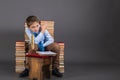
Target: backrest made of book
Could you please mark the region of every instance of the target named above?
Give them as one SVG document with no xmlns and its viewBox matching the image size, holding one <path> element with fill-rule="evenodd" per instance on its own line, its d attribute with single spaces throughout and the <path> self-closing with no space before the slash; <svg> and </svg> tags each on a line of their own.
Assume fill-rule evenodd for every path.
<svg viewBox="0 0 120 80">
<path fill-rule="evenodd" d="M 41 25 L 46 24 L 47 24 L 47 29 L 49 33 L 50 33 L 53 38 L 54 38 L 54 21 L 41 21 Z M 29 39 L 26 33 L 24 35 L 25 41 L 29 41 Z"/>
</svg>

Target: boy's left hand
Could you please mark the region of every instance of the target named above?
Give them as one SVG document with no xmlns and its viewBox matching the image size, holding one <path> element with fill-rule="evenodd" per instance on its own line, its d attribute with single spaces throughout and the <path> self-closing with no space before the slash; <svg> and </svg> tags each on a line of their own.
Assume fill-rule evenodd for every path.
<svg viewBox="0 0 120 80">
<path fill-rule="evenodd" d="M 44 33 L 47 28 L 47 23 L 46 23 L 42 25 L 41 26 L 41 32 Z"/>
</svg>

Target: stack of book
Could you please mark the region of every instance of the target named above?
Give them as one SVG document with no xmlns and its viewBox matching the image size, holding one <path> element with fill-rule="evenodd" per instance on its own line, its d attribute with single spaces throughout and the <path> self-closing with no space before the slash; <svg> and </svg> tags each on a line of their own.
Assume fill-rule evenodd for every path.
<svg viewBox="0 0 120 80">
<path fill-rule="evenodd" d="M 54 21 L 41 21 L 41 26 L 45 24 L 47 25 L 47 29 L 49 33 L 50 33 L 53 38 L 54 38 Z"/>
<path fill-rule="evenodd" d="M 64 43 L 62 42 L 60 42 L 58 43 L 60 47 L 60 51 L 59 62 L 59 69 L 61 73 L 64 73 Z"/>
<path fill-rule="evenodd" d="M 22 72 L 25 68 L 24 64 L 25 60 L 25 42 L 19 42 L 21 41 L 17 42 L 16 41 L 16 45 L 15 50 L 16 48 L 15 59 L 16 63 L 15 67 L 15 71 L 18 73 Z"/>
</svg>

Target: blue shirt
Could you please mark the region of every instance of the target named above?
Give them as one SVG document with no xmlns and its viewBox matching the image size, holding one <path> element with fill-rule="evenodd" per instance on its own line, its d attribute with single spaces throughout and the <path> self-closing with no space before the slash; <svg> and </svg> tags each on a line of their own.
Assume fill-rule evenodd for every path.
<svg viewBox="0 0 120 80">
<path fill-rule="evenodd" d="M 54 40 L 50 34 L 46 29 L 44 33 L 44 34 L 41 32 L 36 33 L 38 34 L 34 39 L 35 44 L 39 44 L 40 42 L 44 45 L 42 46 L 45 47 L 54 42 Z M 25 28 L 25 31 L 30 40 L 31 43 L 31 36 L 33 33 L 29 28 Z"/>
</svg>

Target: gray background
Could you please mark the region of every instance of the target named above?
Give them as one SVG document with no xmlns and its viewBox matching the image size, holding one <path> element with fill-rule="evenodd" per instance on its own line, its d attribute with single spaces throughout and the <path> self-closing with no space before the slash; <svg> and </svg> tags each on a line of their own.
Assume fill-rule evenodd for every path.
<svg viewBox="0 0 120 80">
<path fill-rule="evenodd" d="M 119 37 L 120 31 L 119 32 L 120 26 L 119 22 L 120 18 L 120 4 L 119 6 L 120 1 L 118 0 L 1 0 L 0 3 L 0 52 L 1 50 L 0 60 L 1 64 L 8 63 L 10 65 L 14 66 L 15 56 L 14 58 L 15 50 L 15 42 L 18 41 L 23 41 L 24 39 L 24 23 L 26 18 L 30 15 L 35 15 L 40 18 L 38 19 L 45 20 L 54 20 L 55 22 L 55 41 L 60 41 L 65 42 L 65 63 L 68 64 L 81 64 L 85 63 L 90 64 L 94 63 L 97 64 L 119 64 L 120 62 L 120 35 Z"/>
<path fill-rule="evenodd" d="M 66 62 L 74 62 L 78 63 L 85 62 L 92 62 L 99 63 L 97 62 L 108 63 L 119 63 L 120 59 L 120 40 L 119 33 L 120 35 L 119 26 L 119 5 L 117 1 L 117 0 L 111 1 L 113 0 L 58 0 L 48 0 L 34 0 L 36 1 L 28 0 L 23 0 L 25 1 L 17 0 L 12 0 L 8 1 L 6 0 L 2 0 L 4 1 L 0 1 L 0 37 L 1 35 L 0 44 L 0 51 L 2 52 L 0 58 L 2 60 L 10 60 L 8 61 L 14 60 L 15 42 L 24 40 L 24 22 L 26 18 L 30 15 L 35 15 L 39 17 L 39 19 L 44 20 L 54 20 L 55 22 L 55 41 L 61 41 L 65 42 L 65 56 Z"/>
</svg>

